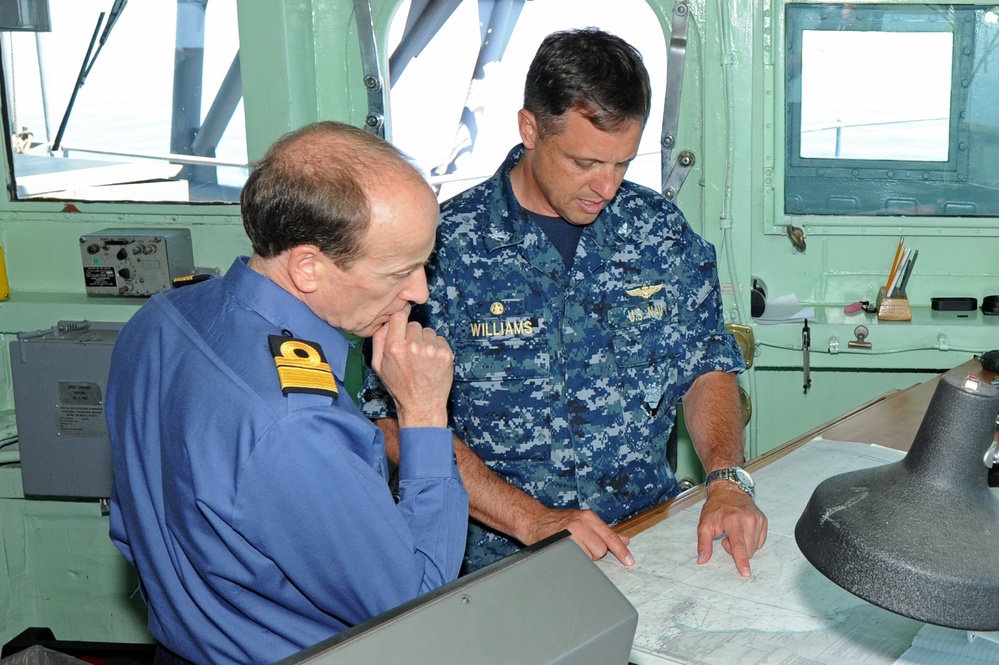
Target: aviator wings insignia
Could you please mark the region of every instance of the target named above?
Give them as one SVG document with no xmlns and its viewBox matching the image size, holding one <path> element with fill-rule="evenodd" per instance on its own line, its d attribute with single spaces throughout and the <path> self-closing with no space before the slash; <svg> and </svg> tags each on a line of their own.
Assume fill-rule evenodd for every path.
<svg viewBox="0 0 999 665">
<path fill-rule="evenodd" d="M 647 299 L 664 288 L 664 284 L 658 284 L 656 285 L 645 285 L 626 290 L 626 293 L 631 296 L 640 297 Z"/>
</svg>

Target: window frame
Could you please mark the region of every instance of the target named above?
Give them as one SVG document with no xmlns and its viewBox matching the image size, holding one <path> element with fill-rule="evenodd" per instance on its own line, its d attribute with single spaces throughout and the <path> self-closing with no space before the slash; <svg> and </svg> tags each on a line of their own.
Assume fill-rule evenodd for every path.
<svg viewBox="0 0 999 665">
<path fill-rule="evenodd" d="M 961 46 L 973 37 L 974 22 L 965 22 L 954 32 L 951 91 L 948 162 L 933 162 L 890 160 L 866 160 L 800 157 L 800 90 L 795 100 L 789 87 L 790 74 L 801 74 L 788 56 L 796 46 L 799 51 L 803 29 L 821 29 L 813 18 L 790 25 L 792 8 L 805 12 L 811 17 L 844 7 L 843 3 L 807 2 L 782 2 L 773 8 L 774 21 L 766 26 L 765 43 L 771 50 L 763 55 L 764 63 L 773 62 L 772 76 L 765 77 L 765 95 L 772 95 L 773 105 L 767 107 L 768 121 L 774 128 L 764 148 L 764 184 L 769 191 L 765 201 L 765 234 L 785 234 L 789 225 L 803 227 L 808 234 L 849 235 L 860 233 L 893 235 L 903 231 L 916 234 L 940 233 L 943 226 L 948 235 L 976 235 L 987 229 L 993 236 L 999 229 L 999 217 L 990 213 L 910 215 L 883 205 L 893 196 L 902 201 L 921 203 L 921 198 L 934 199 L 934 194 L 910 194 L 913 187 L 925 188 L 927 183 L 931 192 L 962 186 L 963 173 L 967 171 L 968 153 L 956 147 L 967 142 L 970 132 L 960 116 L 970 93 L 962 84 L 961 71 L 967 57 Z M 875 214 L 862 214 L 847 207 L 817 213 L 786 206 L 788 178 L 805 177 L 824 196 L 832 192 L 828 184 L 835 178 L 856 185 L 859 200 L 870 202 L 880 195 L 880 210 Z M 851 9 L 860 10 L 870 24 L 874 12 L 898 12 L 906 9 L 949 8 L 971 12 L 986 7 L 978 2 L 922 3 L 880 3 L 850 5 Z M 895 31 L 940 31 L 941 22 L 916 28 L 917 21 L 910 17 L 909 21 L 892 23 Z M 891 180 L 901 184 L 885 188 L 885 183 Z"/>
<path fill-rule="evenodd" d="M 0 120 L 5 128 L 0 159 L 0 172 L 7 195 L 0 198 L 0 212 L 5 212 L 10 220 L 27 219 L 52 219 L 52 213 L 77 213 L 76 220 L 107 219 L 107 215 L 112 212 L 121 218 L 127 217 L 161 219 L 165 216 L 184 216 L 185 223 L 216 223 L 238 217 L 239 200 L 155 200 L 99 199 L 63 197 L 18 198 L 17 181 L 18 175 L 15 170 L 9 98 L 8 80 L 12 73 L 7 69 L 6 52 L 0 65 Z M 122 29 L 119 23 L 117 29 Z"/>
</svg>

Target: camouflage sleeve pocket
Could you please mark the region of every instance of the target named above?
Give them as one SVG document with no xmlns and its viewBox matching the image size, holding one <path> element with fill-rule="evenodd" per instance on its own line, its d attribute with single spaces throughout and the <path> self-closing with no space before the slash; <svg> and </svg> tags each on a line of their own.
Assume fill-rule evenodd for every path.
<svg viewBox="0 0 999 665">
<path fill-rule="evenodd" d="M 549 427 L 551 403 L 548 354 L 539 336 L 528 341 L 492 338 L 467 341 L 456 349 L 453 409 L 456 433 L 487 463 L 499 460 L 547 460 L 550 455 L 550 436 Z"/>
<path fill-rule="evenodd" d="M 681 338 L 676 326 L 677 312 L 675 306 L 663 300 L 652 300 L 640 305 L 622 307 L 611 310 L 609 314 L 610 326 L 613 332 L 613 343 L 616 360 L 619 367 L 636 367 L 656 364 L 667 358 L 679 356 L 682 352 Z"/>
<path fill-rule="evenodd" d="M 551 417 L 551 359 L 545 333 L 545 322 L 538 308 L 528 307 L 524 300 L 498 300 L 466 306 L 459 322 L 454 326 L 455 376 L 453 391 L 453 409 L 456 432 L 487 463 L 502 460 L 549 460 L 551 436 L 547 425 Z"/>
<path fill-rule="evenodd" d="M 545 341 L 545 322 L 537 310 L 520 298 L 470 304 L 454 327 L 455 381 L 498 381 L 548 376 L 550 369 L 550 353 Z"/>
</svg>

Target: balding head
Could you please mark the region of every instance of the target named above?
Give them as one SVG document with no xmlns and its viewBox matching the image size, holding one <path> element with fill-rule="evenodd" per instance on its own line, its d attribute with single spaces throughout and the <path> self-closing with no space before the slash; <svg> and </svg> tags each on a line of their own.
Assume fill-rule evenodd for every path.
<svg viewBox="0 0 999 665">
<path fill-rule="evenodd" d="M 262 258 L 270 258 L 296 246 L 313 244 L 338 265 L 349 267 L 360 255 L 371 218 L 372 199 L 392 183 L 425 182 L 420 174 L 400 151 L 387 142 L 367 132 L 346 124 L 332 121 L 320 121 L 286 134 L 277 140 L 253 169 L 241 193 L 241 211 L 244 228 L 251 242 L 254 253 Z"/>
</svg>

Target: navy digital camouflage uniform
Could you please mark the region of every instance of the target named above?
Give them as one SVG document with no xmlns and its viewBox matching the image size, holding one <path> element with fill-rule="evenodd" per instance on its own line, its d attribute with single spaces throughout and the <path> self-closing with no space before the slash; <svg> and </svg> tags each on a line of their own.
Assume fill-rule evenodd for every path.
<svg viewBox="0 0 999 665">
<path fill-rule="evenodd" d="M 514 197 L 508 174 L 524 152 L 518 145 L 492 178 L 443 204 L 435 254 L 430 265 L 430 300 L 420 311 L 429 325 L 450 342 L 456 357 L 451 409 L 453 431 L 499 476 L 551 507 L 591 509 L 611 525 L 676 495 L 679 487 L 665 456 L 666 442 L 674 425 L 677 404 L 699 374 L 714 370 L 739 373 L 745 368 L 737 342 L 724 328 L 714 248 L 694 232 L 673 202 L 649 189 L 624 181 L 614 199 L 582 233 L 571 270 Z M 471 521 L 464 570 L 469 572 L 519 549 L 520 544 Z M 371 374 L 362 393 L 363 411 L 372 419 L 393 415 L 376 376 Z"/>
</svg>

